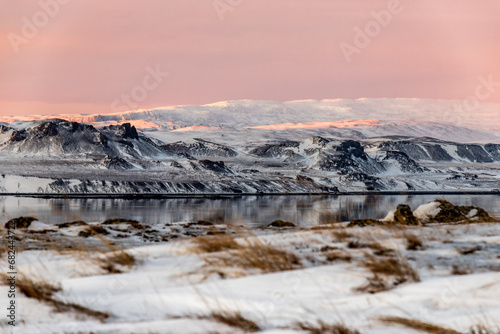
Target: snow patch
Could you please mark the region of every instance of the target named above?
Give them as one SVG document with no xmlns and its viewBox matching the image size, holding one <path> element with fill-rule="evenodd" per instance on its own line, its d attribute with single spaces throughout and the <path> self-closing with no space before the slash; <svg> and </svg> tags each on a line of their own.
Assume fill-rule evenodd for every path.
<svg viewBox="0 0 500 334">
<path fill-rule="evenodd" d="M 380 221 L 385 222 L 394 222 L 395 220 L 395 215 L 394 217 L 396 210 L 392 210 L 390 211 L 389 211 L 385 218 L 384 218 Z"/>
<path fill-rule="evenodd" d="M 439 207 L 441 203 L 439 202 L 430 202 L 430 203 L 419 206 L 413 213 L 415 217 L 424 222 L 436 216 L 442 210 Z"/>
</svg>

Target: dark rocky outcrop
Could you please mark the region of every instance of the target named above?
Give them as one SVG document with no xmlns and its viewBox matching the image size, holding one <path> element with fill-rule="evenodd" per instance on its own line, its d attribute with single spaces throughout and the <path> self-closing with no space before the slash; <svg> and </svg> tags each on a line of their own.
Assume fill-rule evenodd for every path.
<svg viewBox="0 0 500 334">
<path fill-rule="evenodd" d="M 32 217 L 20 217 L 9 220 L 5 225 L 5 228 L 10 229 L 25 229 L 29 227 L 33 221 L 37 221 L 39 219 Z"/>
<path fill-rule="evenodd" d="M 197 165 L 206 170 L 208 170 L 216 173 L 225 174 L 232 174 L 232 172 L 229 168 L 225 166 L 224 162 L 220 161 L 203 160 L 199 160 Z"/>
<path fill-rule="evenodd" d="M 107 156 L 101 160 L 101 164 L 102 164 L 108 169 L 123 170 L 132 169 L 135 167 L 134 166 L 122 158 L 113 156 Z"/>
<path fill-rule="evenodd" d="M 404 204 L 399 204 L 394 214 L 394 223 L 396 224 L 409 225 L 417 225 L 419 224 L 418 219 L 414 216 L 412 211 L 410 207 L 408 205 Z"/>
<path fill-rule="evenodd" d="M 253 149 L 249 153 L 249 154 L 263 158 L 278 158 L 285 159 L 288 161 L 295 160 L 299 160 L 303 158 L 294 150 L 300 146 L 300 142 L 294 141 L 284 141 L 279 143 L 273 144 L 266 144 Z"/>
<path fill-rule="evenodd" d="M 164 145 L 161 147 L 168 152 L 176 154 L 185 154 L 190 156 L 199 157 L 234 157 L 238 155 L 238 153 L 232 149 L 226 146 L 196 138 L 191 142 L 185 142 L 181 141 Z"/>
<path fill-rule="evenodd" d="M 492 217 L 483 209 L 479 207 L 469 206 L 457 206 L 443 199 L 437 199 L 436 201 L 440 203 L 439 207 L 440 209 L 439 213 L 435 216 L 429 218 L 428 223 L 444 223 L 467 222 L 498 222 L 498 219 Z M 476 214 L 472 214 L 473 211 Z"/>
<path fill-rule="evenodd" d="M 363 147 L 361 146 L 360 142 L 349 140 L 343 142 L 338 146 L 334 148 L 333 152 L 329 151 L 322 151 L 318 156 L 316 165 L 320 170 L 331 171 L 336 171 L 342 175 L 347 175 L 355 173 L 369 174 L 373 175 L 384 171 L 385 169 L 382 164 L 373 159 L 366 154 Z"/>
<path fill-rule="evenodd" d="M 394 217 L 392 221 L 386 219 L 382 220 L 367 219 L 355 220 L 348 224 L 349 228 L 356 226 L 360 227 L 374 225 L 403 225 L 414 226 L 423 223 L 475 223 L 500 222 L 497 218 L 490 216 L 483 208 L 472 206 L 457 206 L 443 199 L 437 199 L 439 211 L 435 216 L 425 218 L 419 217 L 423 220 L 421 222 L 414 214 L 409 206 L 405 204 L 399 204 L 394 213 Z"/>
<path fill-rule="evenodd" d="M 58 119 L 50 119 L 42 122 L 35 126 L 19 130 L 13 130 L 9 140 L 3 143 L 1 149 L 5 150 L 38 155 L 57 156 L 85 154 L 118 157 L 130 156 L 136 158 L 152 157 L 165 153 L 162 149 L 146 136 L 139 135 L 136 129 L 128 123 L 103 127 L 98 129 L 91 125 Z"/>
<path fill-rule="evenodd" d="M 296 225 L 290 222 L 281 220 L 276 220 L 274 221 L 265 227 L 272 228 L 295 228 L 296 226 Z"/>
<path fill-rule="evenodd" d="M 415 173 L 421 173 L 425 170 L 421 166 L 408 156 L 406 153 L 397 151 L 387 151 L 385 156 L 382 161 L 383 162 L 389 163 L 392 161 L 394 161 L 399 169 L 404 172 Z"/>
</svg>

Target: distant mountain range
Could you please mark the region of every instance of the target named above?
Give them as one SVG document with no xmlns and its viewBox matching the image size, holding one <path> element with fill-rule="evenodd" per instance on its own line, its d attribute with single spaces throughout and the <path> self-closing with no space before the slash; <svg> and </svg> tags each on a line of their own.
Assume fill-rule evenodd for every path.
<svg viewBox="0 0 500 334">
<path fill-rule="evenodd" d="M 464 127 L 469 121 L 465 115 L 457 125 L 452 120 L 437 122 L 438 114 L 455 107 L 457 102 L 407 99 L 363 99 L 357 100 L 296 101 L 292 102 L 233 101 L 201 106 L 182 106 L 107 115 L 61 115 L 57 117 L 5 118 L 0 126 L 0 192 L 19 193 L 223 193 L 296 193 L 360 191 L 469 190 L 494 190 L 500 188 L 500 139 L 496 133 L 498 113 L 494 114 L 496 105 L 487 105 L 478 113 L 490 119 L 488 128 Z"/>
<path fill-rule="evenodd" d="M 500 104 L 481 103 L 477 109 L 469 109 L 465 101 L 417 99 L 397 98 L 399 99 L 315 100 L 307 100 L 286 102 L 245 100 L 220 102 L 201 106 L 175 106 L 108 114 L 80 115 L 71 114 L 63 115 L 19 117 L 0 117 L 0 122 L 10 123 L 22 121 L 41 120 L 49 118 L 57 118 L 90 124 L 96 126 L 115 125 L 127 122 L 144 132 L 158 132 L 157 136 L 167 142 L 180 138 L 213 136 L 218 137 L 223 133 L 235 138 L 232 131 L 245 132 L 245 138 L 256 140 L 274 138 L 283 139 L 284 133 L 294 132 L 303 139 L 316 135 L 340 136 L 353 138 L 395 135 L 402 135 L 414 137 L 433 137 L 438 139 L 462 142 L 475 142 L 500 141 Z"/>
</svg>

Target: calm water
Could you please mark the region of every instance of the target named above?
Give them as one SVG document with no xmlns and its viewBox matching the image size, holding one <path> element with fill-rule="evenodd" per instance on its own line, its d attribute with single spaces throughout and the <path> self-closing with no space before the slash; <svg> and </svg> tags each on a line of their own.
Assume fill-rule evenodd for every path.
<svg viewBox="0 0 500 334">
<path fill-rule="evenodd" d="M 97 222 L 110 218 L 124 218 L 133 219 L 150 224 L 170 223 L 183 221 L 204 220 L 223 222 L 244 222 L 252 226 L 265 225 L 277 219 L 288 220 L 306 227 L 330 221 L 345 221 L 364 218 L 383 218 L 389 210 L 393 209 L 400 203 L 409 204 L 413 209 L 436 198 L 436 195 L 343 195 L 341 196 L 258 196 L 217 199 L 194 198 L 188 199 L 154 199 L 134 200 L 112 199 L 47 199 L 8 197 L 0 197 L 0 221 L 5 222 L 11 218 L 21 216 L 34 216 L 47 223 L 58 223 L 77 220 Z M 442 197 L 455 204 L 480 206 L 495 216 L 500 217 L 500 195 L 447 195 Z"/>
</svg>

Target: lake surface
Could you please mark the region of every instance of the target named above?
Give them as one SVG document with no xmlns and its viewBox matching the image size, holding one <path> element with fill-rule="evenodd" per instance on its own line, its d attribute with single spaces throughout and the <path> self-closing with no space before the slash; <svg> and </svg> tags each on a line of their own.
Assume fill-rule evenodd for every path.
<svg viewBox="0 0 500 334">
<path fill-rule="evenodd" d="M 57 223 L 78 220 L 90 222 L 100 222 L 110 218 L 128 218 L 151 224 L 174 223 L 184 221 L 207 220 L 214 222 L 235 223 L 245 223 L 252 227 L 268 224 L 277 219 L 287 220 L 305 226 L 311 226 L 323 223 L 346 221 L 354 219 L 371 218 L 377 219 L 385 217 L 388 211 L 395 209 L 398 203 L 406 203 L 413 209 L 438 197 L 444 198 L 457 205 L 472 205 L 482 207 L 491 214 L 500 217 L 500 195 L 343 195 L 335 196 L 256 196 L 234 197 L 217 199 L 203 198 L 141 199 L 128 200 L 122 199 L 50 199 L 15 197 L 0 197 L 0 220 L 4 223 L 11 218 L 22 216 L 33 216 L 44 222 Z"/>
</svg>

